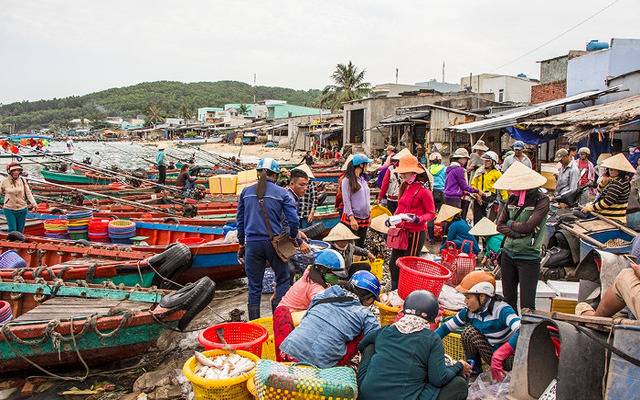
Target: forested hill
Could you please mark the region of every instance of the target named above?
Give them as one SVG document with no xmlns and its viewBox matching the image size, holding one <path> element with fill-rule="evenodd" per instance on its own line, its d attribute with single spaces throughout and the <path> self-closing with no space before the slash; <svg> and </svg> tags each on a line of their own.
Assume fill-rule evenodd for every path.
<svg viewBox="0 0 640 400">
<path fill-rule="evenodd" d="M 123 88 L 114 88 L 81 96 L 74 96 L 60 99 L 18 102 L 0 106 L 0 123 L 4 129 L 10 124 L 15 124 L 16 130 L 37 129 L 47 127 L 54 129 L 67 126 L 69 121 L 75 118 L 85 118 L 91 121 L 101 121 L 107 116 L 120 116 L 127 119 L 143 113 L 150 104 L 160 105 L 163 117 L 176 117 L 187 109 L 195 118 L 197 107 L 222 107 L 228 103 L 253 103 L 254 90 L 257 101 L 268 99 L 286 100 L 290 104 L 317 107 L 321 91 L 315 89 L 306 91 L 279 87 L 253 86 L 242 82 L 230 81 L 186 83 L 170 81 L 159 81 L 143 83 Z"/>
</svg>

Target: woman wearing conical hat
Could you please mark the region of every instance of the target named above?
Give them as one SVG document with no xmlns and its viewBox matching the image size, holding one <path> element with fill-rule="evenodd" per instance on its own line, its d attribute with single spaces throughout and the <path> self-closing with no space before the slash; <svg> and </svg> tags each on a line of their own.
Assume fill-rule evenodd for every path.
<svg viewBox="0 0 640 400">
<path fill-rule="evenodd" d="M 633 173 L 636 171 L 622 153 L 620 153 L 603 161 L 601 166 L 607 169 L 605 174 L 598 187 L 599 195 L 594 203 L 583 207 L 582 212 L 587 213 L 593 211 L 622 223 L 626 223 L 626 214 L 631 188 L 627 173 Z"/>
<path fill-rule="evenodd" d="M 492 185 L 495 189 L 508 191 L 509 195 L 506 205 L 498 217 L 497 226 L 498 232 L 505 236 L 505 240 L 500 263 L 502 274 L 504 296 L 507 303 L 516 311 L 517 303 L 518 284 L 520 288 L 520 304 L 522 308 L 535 309 L 536 289 L 540 270 L 541 250 L 550 201 L 539 189 L 546 182 L 546 178 L 525 165 L 521 163 L 515 163 Z"/>
</svg>

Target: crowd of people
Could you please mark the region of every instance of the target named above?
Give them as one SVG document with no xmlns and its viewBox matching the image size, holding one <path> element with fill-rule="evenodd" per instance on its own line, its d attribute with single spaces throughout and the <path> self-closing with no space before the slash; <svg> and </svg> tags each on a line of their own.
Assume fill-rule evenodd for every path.
<svg viewBox="0 0 640 400">
<path fill-rule="evenodd" d="M 361 153 L 347 158 L 338 185 L 335 207 L 341 220 L 324 239 L 331 247 L 318 253 L 314 263 L 305 268 L 296 282 L 290 281 L 286 255 L 278 249 L 284 239 L 305 255 L 311 251 L 300 228 L 313 223 L 315 208 L 311 167 L 307 160 L 291 171 L 287 189 L 276 185 L 279 166 L 272 158 L 259 161 L 259 184 L 243 189 L 238 205 L 239 260 L 244 263 L 249 283 L 248 307 L 250 320 L 260 317 L 260 296 L 264 271 L 267 261 L 275 271 L 277 283 L 272 303 L 276 355 L 278 360 L 309 363 L 321 368 L 345 365 L 360 351 L 361 357 L 357 378 L 361 399 L 394 398 L 467 398 L 467 384 L 463 378 L 480 373 L 482 362 L 489 364 L 493 378 L 500 381 L 513 365 L 522 309 L 534 310 L 544 232 L 552 202 L 587 213 L 595 211 L 624 223 L 632 187 L 637 197 L 639 181 L 632 185 L 628 175 L 636 170 L 622 154 L 604 159 L 596 168 L 590 160 L 590 149 L 559 150 L 554 160 L 559 163 L 556 191 L 551 194 L 542 189 L 548 178 L 533 170 L 523 142 L 515 141 L 512 152 L 499 156 L 479 140 L 469 151 L 461 147 L 452 153 L 447 167 L 440 153 L 421 153 L 422 161 L 407 149 L 387 148 L 377 171 L 370 170 L 373 160 Z M 400 278 L 399 258 L 407 256 L 420 256 L 426 243 L 436 243 L 435 229 L 439 224 L 442 228 L 442 250 L 451 245 L 478 258 L 480 268 L 466 275 L 456 289 L 465 296 L 465 307 L 434 331 L 429 327 L 438 317 L 438 299 L 428 291 L 416 290 L 406 298 L 394 324 L 381 327 L 369 306 L 380 297 L 382 282 L 355 258 L 371 261 L 380 256 L 388 266 L 390 281 L 386 290 L 397 290 Z M 601 310 L 585 309 L 585 315 L 611 314 L 628 302 L 637 307 L 629 281 L 637 282 L 640 269 L 636 264 L 605 296 Z M 460 328 L 466 359 L 447 366 L 441 339 Z M 380 189 L 373 206 L 384 205 L 392 214 L 372 218 L 371 191 L 374 182 Z M 496 294 L 495 267 L 501 270 L 503 296 Z M 589 203 L 584 201 L 595 193 L 597 197 Z M 470 208 L 474 217 L 466 216 Z"/>
</svg>

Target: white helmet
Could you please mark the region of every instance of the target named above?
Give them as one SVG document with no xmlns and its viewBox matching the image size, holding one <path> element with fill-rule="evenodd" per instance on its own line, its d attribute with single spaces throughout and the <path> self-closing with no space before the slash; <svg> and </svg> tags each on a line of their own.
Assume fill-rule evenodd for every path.
<svg viewBox="0 0 640 400">
<path fill-rule="evenodd" d="M 481 159 L 494 161 L 493 162 L 494 164 L 498 164 L 499 163 L 499 159 L 497 154 L 495 152 L 491 151 L 486 151 L 481 157 Z"/>
<path fill-rule="evenodd" d="M 493 297 L 495 293 L 495 289 L 493 285 L 489 282 L 479 282 L 464 294 L 482 294 L 486 295 L 490 297 Z"/>
</svg>

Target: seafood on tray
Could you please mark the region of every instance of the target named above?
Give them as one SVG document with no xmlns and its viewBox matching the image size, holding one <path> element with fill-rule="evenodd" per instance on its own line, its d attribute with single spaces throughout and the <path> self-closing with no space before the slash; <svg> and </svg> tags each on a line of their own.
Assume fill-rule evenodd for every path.
<svg viewBox="0 0 640 400">
<path fill-rule="evenodd" d="M 227 355 L 222 355 L 210 358 L 196 351 L 195 357 L 199 364 L 196 367 L 194 373 L 202 378 L 216 380 L 227 379 L 237 377 L 250 372 L 255 366 L 255 362 L 247 358 L 234 353 Z"/>
</svg>

